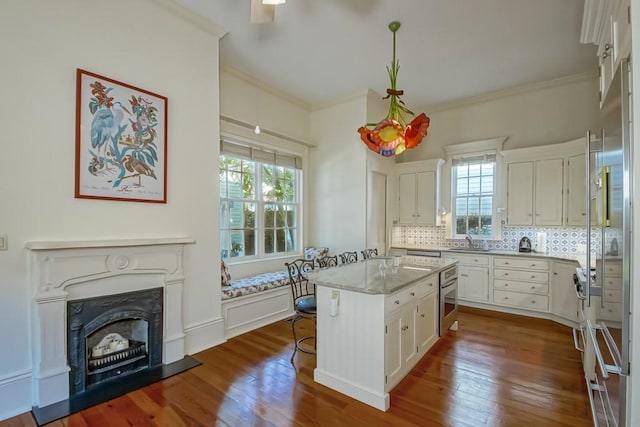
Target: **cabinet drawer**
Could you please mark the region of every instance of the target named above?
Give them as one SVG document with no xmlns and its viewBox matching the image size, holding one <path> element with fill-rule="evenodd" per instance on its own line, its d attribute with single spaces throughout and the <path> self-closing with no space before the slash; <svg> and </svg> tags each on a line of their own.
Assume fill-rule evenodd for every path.
<svg viewBox="0 0 640 427">
<path fill-rule="evenodd" d="M 549 279 L 549 275 L 548 272 L 513 270 L 494 268 L 494 279 L 513 280 L 524 281 L 529 282 L 533 282 L 548 283 Z"/>
<path fill-rule="evenodd" d="M 458 260 L 459 264 L 466 265 L 489 266 L 489 261 L 490 257 L 485 255 L 457 254 L 448 255 L 447 253 L 447 257 L 453 258 Z"/>
<path fill-rule="evenodd" d="M 528 258 L 524 259 L 508 258 L 494 257 L 494 267 L 500 267 L 522 269 L 539 270 L 549 271 L 549 262 L 545 260 L 540 260 Z"/>
<path fill-rule="evenodd" d="M 416 285 L 411 285 L 411 286 L 389 295 L 385 297 L 385 312 L 387 313 L 401 307 L 417 296 L 417 290 Z"/>
<path fill-rule="evenodd" d="M 605 289 L 604 292 L 603 296 L 603 300 L 606 302 L 615 303 L 621 303 L 622 301 L 622 294 L 621 290 L 613 290 Z"/>
<path fill-rule="evenodd" d="M 615 262 L 617 263 L 606 263 L 605 267 L 604 268 L 604 275 L 605 277 L 612 276 L 622 276 L 622 264 Z"/>
<path fill-rule="evenodd" d="M 415 285 L 415 294 L 417 297 L 421 297 L 431 293 L 437 291 L 439 286 L 439 279 L 438 274 L 430 277 L 423 279 Z"/>
<path fill-rule="evenodd" d="M 499 290 L 494 290 L 494 303 L 542 311 L 548 311 L 548 296 L 540 295 L 535 295 Z"/>
<path fill-rule="evenodd" d="M 606 301 L 603 305 L 604 307 L 600 309 L 600 319 L 605 320 L 617 321 L 621 321 L 622 317 L 622 303 L 606 303 Z"/>
<path fill-rule="evenodd" d="M 607 290 L 610 289 L 621 290 L 622 286 L 622 278 L 620 277 L 605 277 L 605 280 L 604 285 Z"/>
<path fill-rule="evenodd" d="M 547 284 L 537 283 L 522 282 L 507 280 L 494 280 L 494 289 L 499 290 L 527 293 L 534 294 L 548 295 L 549 290 L 549 286 Z"/>
</svg>

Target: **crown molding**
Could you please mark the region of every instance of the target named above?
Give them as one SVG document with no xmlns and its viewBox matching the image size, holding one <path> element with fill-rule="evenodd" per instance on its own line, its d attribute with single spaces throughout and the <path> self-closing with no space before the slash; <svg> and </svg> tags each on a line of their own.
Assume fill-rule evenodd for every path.
<svg viewBox="0 0 640 427">
<path fill-rule="evenodd" d="M 312 105 L 311 111 L 317 111 L 336 106 L 349 102 L 360 99 L 366 99 L 369 94 L 372 94 L 381 97 L 377 92 L 371 89 L 362 89 L 329 101 L 316 104 Z"/>
<path fill-rule="evenodd" d="M 220 67 L 220 71 L 226 73 L 239 79 L 264 91 L 287 101 L 308 111 L 311 111 L 311 106 L 302 100 L 280 90 L 276 89 L 255 77 L 230 66 L 221 62 Z"/>
<path fill-rule="evenodd" d="M 499 99 L 527 93 L 571 84 L 589 80 L 596 80 L 598 75 L 594 72 L 585 72 L 568 76 L 540 82 L 530 83 L 474 96 L 447 103 L 437 104 L 431 107 L 418 109 L 422 111 L 427 111 L 431 114 L 457 108 L 469 106 Z"/>
<path fill-rule="evenodd" d="M 214 36 L 219 40 L 228 32 L 212 21 L 200 15 L 193 12 L 175 0 L 149 0 L 163 9 L 197 27 Z"/>
</svg>

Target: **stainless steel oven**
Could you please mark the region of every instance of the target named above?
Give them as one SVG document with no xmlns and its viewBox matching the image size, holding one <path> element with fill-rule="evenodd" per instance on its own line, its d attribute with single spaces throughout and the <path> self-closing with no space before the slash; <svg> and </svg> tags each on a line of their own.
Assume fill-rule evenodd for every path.
<svg viewBox="0 0 640 427">
<path fill-rule="evenodd" d="M 442 336 L 448 328 L 457 329 L 458 290 L 457 287 L 457 266 L 454 266 L 445 270 L 440 273 L 440 284 L 439 335 Z"/>
</svg>

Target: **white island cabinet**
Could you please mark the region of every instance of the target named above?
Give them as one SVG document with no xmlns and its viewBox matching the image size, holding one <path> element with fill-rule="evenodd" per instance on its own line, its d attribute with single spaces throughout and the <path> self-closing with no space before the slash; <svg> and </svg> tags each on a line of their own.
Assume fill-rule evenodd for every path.
<svg viewBox="0 0 640 427">
<path fill-rule="evenodd" d="M 316 283 L 317 309 L 317 360 L 314 375 L 315 381 L 385 412 L 389 407 L 389 392 L 415 365 L 438 339 L 438 308 L 439 272 L 456 263 L 456 260 L 436 258 L 417 265 L 402 264 L 392 269 L 390 259 L 383 261 L 389 266 L 384 272 L 379 268 L 383 258 L 376 258 L 366 261 L 322 270 L 309 274 L 310 280 Z"/>
</svg>

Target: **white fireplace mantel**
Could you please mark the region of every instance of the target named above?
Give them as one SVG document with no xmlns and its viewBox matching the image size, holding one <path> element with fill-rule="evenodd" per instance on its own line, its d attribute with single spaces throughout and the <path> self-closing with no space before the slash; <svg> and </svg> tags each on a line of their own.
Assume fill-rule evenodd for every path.
<svg viewBox="0 0 640 427">
<path fill-rule="evenodd" d="M 182 301 L 184 274 L 182 261 L 184 246 L 196 242 L 192 238 L 166 238 L 78 241 L 40 241 L 28 242 L 24 245 L 29 251 L 29 280 L 33 297 L 32 319 L 34 406 L 42 407 L 69 398 L 69 375 L 66 334 L 66 301 L 160 287 L 164 288 L 163 335 L 163 363 L 167 364 L 182 359 L 185 354 L 185 337 L 182 319 Z"/>
</svg>

